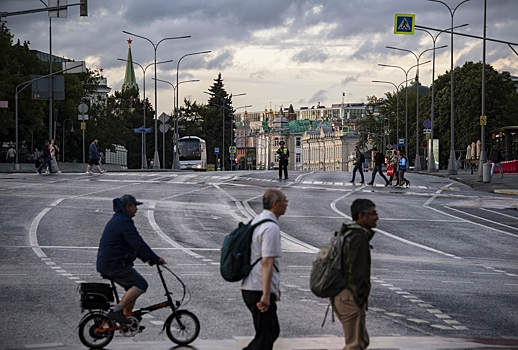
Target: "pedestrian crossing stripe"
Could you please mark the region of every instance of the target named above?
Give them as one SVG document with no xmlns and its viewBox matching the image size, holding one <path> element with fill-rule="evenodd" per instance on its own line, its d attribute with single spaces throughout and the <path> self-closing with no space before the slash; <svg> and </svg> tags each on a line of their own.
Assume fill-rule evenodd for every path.
<svg viewBox="0 0 518 350">
<path fill-rule="evenodd" d="M 415 24 L 415 14 L 395 14 L 394 27 L 394 34 L 399 34 L 412 35 L 414 34 Z"/>
</svg>

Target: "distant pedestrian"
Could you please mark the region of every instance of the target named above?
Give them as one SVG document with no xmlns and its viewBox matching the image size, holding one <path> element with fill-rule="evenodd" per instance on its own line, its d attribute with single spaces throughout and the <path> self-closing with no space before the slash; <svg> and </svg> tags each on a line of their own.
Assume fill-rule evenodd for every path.
<svg viewBox="0 0 518 350">
<path fill-rule="evenodd" d="M 493 148 L 492 154 L 491 158 L 493 162 L 491 168 L 491 179 L 493 176 L 495 167 L 498 167 L 500 174 L 500 178 L 503 178 L 503 170 L 501 165 L 501 161 L 505 160 L 504 159 L 500 151 L 496 145 Z"/>
<path fill-rule="evenodd" d="M 393 173 L 389 178 L 389 182 L 388 186 L 392 186 L 392 183 L 395 176 L 396 182 L 396 186 L 399 185 L 399 173 L 398 175 L 399 167 L 399 152 L 398 150 L 394 150 L 390 159 L 389 163 L 393 168 Z"/>
<path fill-rule="evenodd" d="M 39 148 L 35 148 L 35 149 L 32 155 L 32 160 L 36 168 L 40 168 L 39 167 L 41 163 L 41 157 L 42 153 L 37 149 Z"/>
<path fill-rule="evenodd" d="M 398 183 L 398 187 L 403 187 L 406 183 L 406 187 L 410 187 L 411 184 L 409 180 L 405 179 L 404 175 L 407 169 L 408 163 L 407 159 L 404 153 L 400 151 L 399 154 L 399 166 L 398 177 L 399 175 Z"/>
<path fill-rule="evenodd" d="M 288 180 L 288 171 L 287 169 L 289 160 L 289 156 L 290 156 L 288 148 L 285 147 L 285 143 L 284 141 L 280 141 L 279 143 L 280 147 L 276 152 L 279 156 L 279 179 L 282 179 L 282 174 L 284 170 L 284 178 Z"/>
<path fill-rule="evenodd" d="M 385 163 L 385 157 L 382 153 L 378 151 L 377 147 L 373 147 L 374 159 L 374 170 L 372 174 L 371 182 L 368 183 L 368 185 L 374 185 L 374 182 L 377 171 L 380 175 L 385 181 L 385 187 L 389 185 L 389 181 L 384 174 L 382 170 L 382 167 Z"/>
<path fill-rule="evenodd" d="M 100 155 L 97 148 L 98 140 L 94 139 L 91 143 L 89 147 L 89 164 L 87 167 L 86 174 L 90 175 L 94 173 L 91 170 L 93 170 L 93 169 L 94 164 L 98 169 L 100 174 L 102 174 L 106 171 L 104 171 L 100 168 L 99 163 Z"/>
<path fill-rule="evenodd" d="M 332 299 L 335 313 L 342 323 L 345 340 L 344 350 L 364 350 L 369 346 L 370 341 L 366 326 L 366 311 L 371 288 L 370 276 L 371 272 L 371 264 L 370 241 L 374 235 L 378 217 L 374 203 L 367 199 L 355 199 L 351 206 L 351 216 L 354 221 L 344 223 L 347 231 L 352 230 L 352 232 L 344 242 L 343 247 L 343 253 L 342 270 L 348 286 Z"/>
<path fill-rule="evenodd" d="M 257 226 L 253 233 L 251 247 L 251 263 L 261 259 L 253 268 L 249 275 L 242 281 L 241 288 L 243 300 L 252 314 L 255 332 L 255 337 L 244 350 L 272 350 L 275 341 L 280 333 L 280 327 L 277 315 L 277 308 L 276 304 L 280 297 L 280 277 L 279 266 L 281 255 L 281 237 L 277 219 L 285 213 L 288 203 L 286 197 L 281 191 L 269 189 L 263 194 L 263 211 L 253 219 L 252 224 L 265 219 L 273 220 Z"/>
<path fill-rule="evenodd" d="M 354 183 L 355 181 L 355 175 L 358 170 L 361 176 L 361 184 L 365 184 L 364 183 L 363 164 L 365 159 L 363 153 L 359 151 L 359 150 L 358 146 L 354 146 L 354 154 L 355 152 L 354 158 L 355 164 L 354 162 L 353 175 L 352 179 L 350 182 Z"/>
<path fill-rule="evenodd" d="M 59 154 L 59 148 L 55 142 L 55 140 L 50 140 L 49 151 L 50 149 L 52 159 L 51 160 L 52 167 L 54 171 L 54 172 L 58 173 L 62 173 L 61 172 L 59 169 L 57 161 L 57 154 Z"/>
<path fill-rule="evenodd" d="M 51 153 L 49 148 L 50 144 L 48 140 L 46 142 L 45 140 L 45 145 L 42 149 L 42 162 L 38 169 L 37 168 L 37 173 L 41 175 L 41 172 L 47 165 L 49 170 L 49 174 L 52 174 L 52 170 L 51 161 L 52 158 Z"/>
<path fill-rule="evenodd" d="M 11 145 L 7 152 L 6 157 L 6 161 L 13 164 L 15 163 L 16 151 L 13 145 Z"/>
</svg>

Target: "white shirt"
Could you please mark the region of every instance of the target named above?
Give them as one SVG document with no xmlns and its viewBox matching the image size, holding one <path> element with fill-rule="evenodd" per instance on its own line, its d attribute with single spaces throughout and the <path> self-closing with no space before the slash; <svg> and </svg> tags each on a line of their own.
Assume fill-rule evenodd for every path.
<svg viewBox="0 0 518 350">
<path fill-rule="evenodd" d="M 267 210 L 262 210 L 264 211 L 254 218 L 252 222 L 253 224 L 265 219 L 270 219 L 274 222 L 267 222 L 257 226 L 253 232 L 251 250 L 251 265 L 259 258 L 274 257 L 274 265 L 278 268 L 273 270 L 270 292 L 279 297 L 280 272 L 276 271 L 280 269 L 281 247 L 281 237 L 277 219 L 271 211 Z M 262 266 L 261 261 L 257 262 L 248 276 L 241 281 L 241 290 L 262 291 Z"/>
</svg>

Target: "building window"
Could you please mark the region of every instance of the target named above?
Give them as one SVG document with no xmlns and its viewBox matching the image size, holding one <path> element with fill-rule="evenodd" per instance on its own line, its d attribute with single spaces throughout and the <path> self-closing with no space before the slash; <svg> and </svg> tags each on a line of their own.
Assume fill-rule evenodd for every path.
<svg viewBox="0 0 518 350">
<path fill-rule="evenodd" d="M 301 139 L 300 137 L 296 137 L 296 147 L 301 147 Z"/>
<path fill-rule="evenodd" d="M 274 137 L 274 146 L 279 146 L 279 137 Z"/>
<path fill-rule="evenodd" d="M 301 163 L 301 155 L 302 154 L 298 153 L 296 155 L 296 163 Z"/>
<path fill-rule="evenodd" d="M 274 158 L 274 162 L 277 162 L 275 163 L 279 162 L 279 156 L 277 153 Z"/>
</svg>

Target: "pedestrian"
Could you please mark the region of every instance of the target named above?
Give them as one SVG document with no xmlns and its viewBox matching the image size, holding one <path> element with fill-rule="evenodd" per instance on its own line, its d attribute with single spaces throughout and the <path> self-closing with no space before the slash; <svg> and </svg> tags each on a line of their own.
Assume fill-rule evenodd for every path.
<svg viewBox="0 0 518 350">
<path fill-rule="evenodd" d="M 43 159 L 41 164 L 37 170 L 37 173 L 41 175 L 41 171 L 47 166 L 48 166 L 50 175 L 52 173 L 51 160 L 52 158 L 51 153 L 49 148 L 50 144 L 48 140 L 45 140 L 45 145 L 42 149 L 42 155 Z"/>
<path fill-rule="evenodd" d="M 374 185 L 374 182 L 377 171 L 380 175 L 385 181 L 385 187 L 389 185 L 389 181 L 384 174 L 382 170 L 382 165 L 386 164 L 385 163 L 385 157 L 382 153 L 378 151 L 377 147 L 373 147 L 374 159 L 374 170 L 372 174 L 371 182 L 367 184 L 370 185 Z"/>
<path fill-rule="evenodd" d="M 279 180 L 282 179 L 282 174 L 284 170 L 284 178 L 288 180 L 288 173 L 287 169 L 289 160 L 289 152 L 288 148 L 284 147 L 285 146 L 285 142 L 284 141 L 280 141 L 279 143 L 280 147 L 276 152 L 279 156 Z"/>
<path fill-rule="evenodd" d="M 279 190 L 270 189 L 263 194 L 263 211 L 253 219 L 252 224 L 265 219 L 273 219 L 256 227 L 253 233 L 251 247 L 251 263 L 261 258 L 260 262 L 255 264 L 249 275 L 242 280 L 241 287 L 243 300 L 252 314 L 255 332 L 255 337 L 244 350 L 271 350 L 280 333 L 280 328 L 277 316 L 277 302 L 280 297 L 280 276 L 279 267 L 281 255 L 281 237 L 277 219 L 285 213 L 288 203 L 285 195 Z"/>
<path fill-rule="evenodd" d="M 152 266 L 156 264 L 165 265 L 164 259 L 155 254 L 136 229 L 133 218 L 138 210 L 137 206 L 143 203 L 136 200 L 134 196 L 127 194 L 113 200 L 113 209 L 115 213 L 105 227 L 100 242 L 97 256 L 96 269 L 101 275 L 111 279 L 124 288 L 126 292 L 118 304 L 109 311 L 107 317 L 124 325 L 132 324 L 126 317 L 132 314 L 133 308 L 138 297 L 147 291 L 148 285 L 147 281 L 142 277 L 134 267 L 134 261 L 138 258 Z"/>
<path fill-rule="evenodd" d="M 6 157 L 6 161 L 12 164 L 16 163 L 15 162 L 16 152 L 13 145 L 10 145 L 10 147 L 7 152 Z"/>
<path fill-rule="evenodd" d="M 38 149 L 39 148 L 35 148 L 34 153 L 33 151 L 32 157 L 33 163 L 34 163 L 36 168 L 40 168 L 39 167 L 41 163 L 40 159 L 42 154 Z"/>
<path fill-rule="evenodd" d="M 93 174 L 92 170 L 94 165 L 98 168 L 100 174 L 102 174 L 106 171 L 104 171 L 100 168 L 99 163 L 100 155 L 97 148 L 98 140 L 94 139 L 91 143 L 89 147 L 89 164 L 87 167 L 86 174 L 91 175 Z"/>
<path fill-rule="evenodd" d="M 361 176 L 361 180 L 360 184 L 364 184 L 363 164 L 365 159 L 363 153 L 359 151 L 359 150 L 358 146 L 354 146 L 354 162 L 355 160 L 353 171 L 353 176 L 351 181 L 349 182 L 354 183 L 355 181 L 355 175 L 358 170 Z"/>
<path fill-rule="evenodd" d="M 389 163 L 393 168 L 393 173 L 389 178 L 389 185 L 387 186 L 392 186 L 392 183 L 395 176 L 396 179 L 396 186 L 399 185 L 399 173 L 398 175 L 399 169 L 399 152 L 398 150 L 394 150 L 390 159 Z"/>
<path fill-rule="evenodd" d="M 409 180 L 405 179 L 404 175 L 407 169 L 408 162 L 406 157 L 404 153 L 401 151 L 399 153 L 399 167 L 398 176 L 399 178 L 397 187 L 403 187 L 406 183 L 406 187 L 410 187 L 411 184 Z"/>
<path fill-rule="evenodd" d="M 52 167 L 54 171 L 54 172 L 61 173 L 61 172 L 58 167 L 57 158 L 57 156 L 56 156 L 59 152 L 59 147 L 55 144 L 55 140 L 50 140 L 49 151 L 50 149 L 52 159 L 51 160 Z"/>
<path fill-rule="evenodd" d="M 370 341 L 366 326 L 366 313 L 371 286 L 370 278 L 371 270 L 371 264 L 370 241 L 374 235 L 378 217 L 374 203 L 367 199 L 355 199 L 351 206 L 351 216 L 353 221 L 344 223 L 347 229 L 353 231 L 343 243 L 343 256 L 347 258 L 342 261 L 342 266 L 347 283 L 347 287 L 334 297 L 332 301 L 335 313 L 342 323 L 345 340 L 344 350 L 365 350 L 369 345 Z"/>
<path fill-rule="evenodd" d="M 495 167 L 498 167 L 500 174 L 500 178 L 503 178 L 503 170 L 501 165 L 501 161 L 505 160 L 504 159 L 500 151 L 496 145 L 495 145 L 492 152 L 492 156 L 491 158 L 493 162 L 491 168 L 491 179 L 493 176 Z"/>
</svg>

